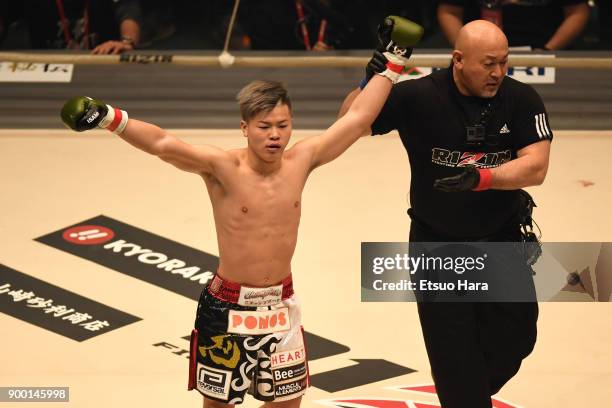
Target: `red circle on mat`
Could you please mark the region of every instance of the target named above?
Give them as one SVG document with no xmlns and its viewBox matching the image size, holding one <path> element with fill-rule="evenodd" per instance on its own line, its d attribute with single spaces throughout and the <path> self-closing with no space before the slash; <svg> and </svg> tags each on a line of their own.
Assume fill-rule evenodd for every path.
<svg viewBox="0 0 612 408">
<path fill-rule="evenodd" d="M 95 245 L 104 243 L 114 238 L 115 234 L 113 231 L 105 227 L 94 225 L 80 225 L 82 226 L 73 227 L 68 229 L 63 232 L 62 237 L 68 242 L 79 245 Z"/>
</svg>

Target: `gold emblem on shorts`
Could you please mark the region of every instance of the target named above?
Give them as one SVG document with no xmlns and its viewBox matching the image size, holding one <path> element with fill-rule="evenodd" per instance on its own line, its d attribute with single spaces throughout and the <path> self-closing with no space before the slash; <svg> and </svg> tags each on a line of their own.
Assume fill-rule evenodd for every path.
<svg viewBox="0 0 612 408">
<path fill-rule="evenodd" d="M 221 283 L 222 283 L 221 279 L 217 276 L 215 276 L 210 284 L 209 291 L 212 293 L 218 293 L 221 287 Z"/>
<path fill-rule="evenodd" d="M 240 357 L 240 350 L 236 342 L 229 339 L 230 335 L 220 335 L 211 337 L 213 344 L 210 346 L 199 347 L 199 351 L 205 358 L 207 353 L 211 360 L 216 364 L 224 366 L 231 369 L 235 368 L 239 361 Z"/>
</svg>

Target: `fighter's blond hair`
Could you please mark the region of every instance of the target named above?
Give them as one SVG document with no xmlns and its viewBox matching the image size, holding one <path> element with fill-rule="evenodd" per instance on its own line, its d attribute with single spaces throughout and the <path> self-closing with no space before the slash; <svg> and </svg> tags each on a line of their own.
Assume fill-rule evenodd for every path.
<svg viewBox="0 0 612 408">
<path fill-rule="evenodd" d="M 257 80 L 251 82 L 241 89 L 237 95 L 236 99 L 239 105 L 242 119 L 248 121 L 260 112 L 266 112 L 270 111 L 280 104 L 286 104 L 291 112 L 291 102 L 287 91 L 282 83 L 275 81 Z"/>
</svg>

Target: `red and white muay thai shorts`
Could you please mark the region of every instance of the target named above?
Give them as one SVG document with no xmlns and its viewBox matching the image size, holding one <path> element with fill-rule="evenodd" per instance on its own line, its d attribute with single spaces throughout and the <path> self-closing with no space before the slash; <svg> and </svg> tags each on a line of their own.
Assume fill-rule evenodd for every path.
<svg viewBox="0 0 612 408">
<path fill-rule="evenodd" d="M 194 330 L 191 335 L 189 381 L 188 389 L 196 389 L 206 398 L 230 404 L 242 403 L 247 391 L 260 401 L 282 401 L 296 398 L 304 394 L 309 384 L 309 378 L 299 301 L 294 297 L 291 275 L 278 285 L 262 288 L 251 288 L 223 279 L 216 275 L 208 287 L 203 290 L 199 300 Z"/>
</svg>

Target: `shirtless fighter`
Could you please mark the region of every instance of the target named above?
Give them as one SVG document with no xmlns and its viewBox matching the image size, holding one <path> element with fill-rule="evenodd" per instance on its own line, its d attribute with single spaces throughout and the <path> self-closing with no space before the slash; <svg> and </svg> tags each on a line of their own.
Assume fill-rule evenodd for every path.
<svg viewBox="0 0 612 408">
<path fill-rule="evenodd" d="M 201 295 L 191 341 L 189 389 L 195 388 L 204 395 L 204 407 L 226 407 L 243 402 L 247 390 L 268 407 L 298 407 L 308 384 L 308 368 L 304 348 L 299 305 L 293 294 L 290 264 L 296 243 L 301 210 L 301 194 L 307 178 L 312 170 L 335 159 L 370 128 L 409 57 L 409 48 L 420 39 L 421 29 L 413 23 L 391 16 L 378 31 L 389 63 L 379 69 L 346 114 L 321 135 L 304 139 L 285 151 L 292 131 L 291 103 L 286 91 L 278 82 L 254 81 L 242 89 L 237 97 L 242 117 L 240 127 L 247 140 L 247 148 L 225 151 L 212 146 L 187 144 L 154 125 L 128 118 L 127 113 L 89 97 L 74 97 L 64 105 L 61 115 L 65 124 L 73 130 L 82 131 L 100 127 L 114 132 L 130 144 L 183 170 L 198 174 L 204 179 L 213 207 L 220 257 L 218 273 Z"/>
</svg>

